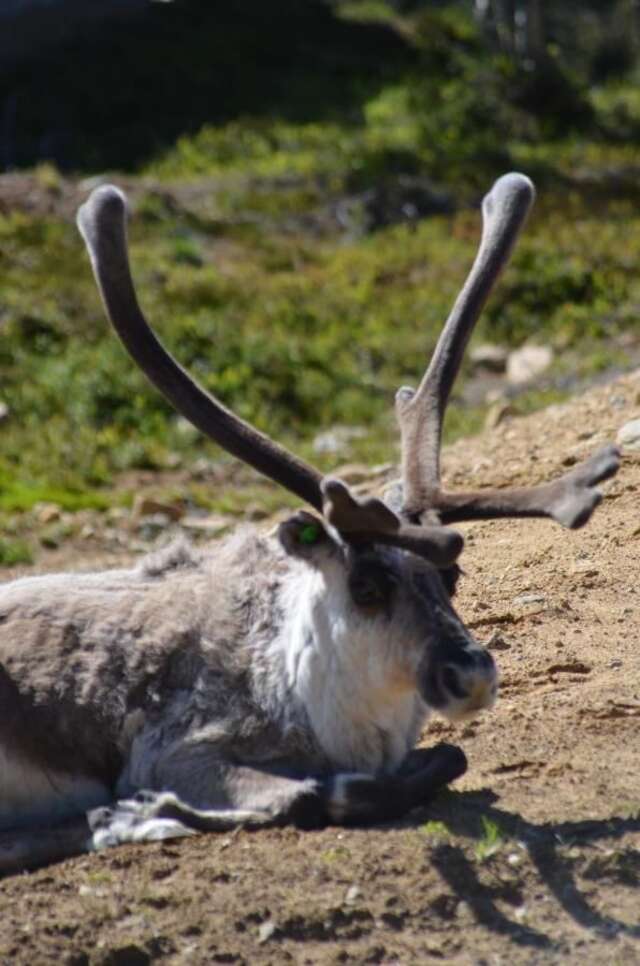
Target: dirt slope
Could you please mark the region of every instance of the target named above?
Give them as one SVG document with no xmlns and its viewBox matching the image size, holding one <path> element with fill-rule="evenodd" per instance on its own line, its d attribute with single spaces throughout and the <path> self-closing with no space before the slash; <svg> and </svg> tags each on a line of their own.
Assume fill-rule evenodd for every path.
<svg viewBox="0 0 640 966">
<path fill-rule="evenodd" d="M 459 609 L 481 640 L 489 640 L 501 669 L 502 691 L 496 708 L 475 722 L 456 728 L 434 719 L 423 741 L 452 740 L 462 744 L 471 763 L 467 776 L 432 806 L 397 826 L 358 831 L 244 833 L 128 848 L 74 860 L 0 883 L 0 963 L 132 964 L 225 963 L 640 963 L 640 549 L 640 452 L 625 454 L 623 468 L 589 527 L 572 534 L 544 521 L 511 521 L 468 525 Z M 509 420 L 485 436 L 457 444 L 447 451 L 446 470 L 451 486 L 518 484 L 542 480 L 593 451 L 640 411 L 640 371 L 563 405 L 525 419 Z"/>
</svg>

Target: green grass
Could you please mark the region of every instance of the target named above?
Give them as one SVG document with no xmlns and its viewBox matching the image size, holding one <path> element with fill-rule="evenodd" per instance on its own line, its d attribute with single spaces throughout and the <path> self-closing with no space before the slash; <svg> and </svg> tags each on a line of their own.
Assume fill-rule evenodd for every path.
<svg viewBox="0 0 640 966">
<path fill-rule="evenodd" d="M 431 820 L 420 826 L 419 831 L 429 839 L 431 844 L 437 845 L 448 842 L 452 838 L 452 834 L 445 822 L 438 820 Z"/>
<path fill-rule="evenodd" d="M 378 463 L 398 459 L 392 400 L 398 385 L 417 382 L 474 256 L 481 226 L 478 211 L 470 205 L 509 164 L 535 175 L 541 187 L 538 207 L 479 325 L 476 338 L 517 346 L 529 340 L 550 343 L 557 352 L 550 384 L 516 400 L 519 413 L 560 398 L 572 382 L 626 361 L 617 340 L 636 331 L 640 299 L 640 219 L 633 165 L 635 142 L 614 137 L 616 118 L 623 117 L 631 136 L 640 126 L 640 102 L 630 82 L 577 91 L 597 118 L 589 130 L 553 130 L 537 115 L 511 103 L 506 119 L 496 108 L 505 84 L 517 83 L 506 64 L 481 57 L 472 25 L 453 10 L 399 21 L 415 57 L 378 84 L 360 85 L 356 109 L 321 111 L 313 99 L 304 118 L 261 107 L 183 135 L 143 164 L 131 232 L 132 260 L 142 302 L 167 345 L 207 388 L 242 415 L 325 468 L 350 459 Z M 203 458 L 220 459 L 218 450 L 184 425 L 134 367 L 107 327 L 78 233 L 63 216 L 14 213 L 0 215 L 0 267 L 3 275 L 0 352 L 0 400 L 10 407 L 0 426 L 0 512 L 21 514 L 39 502 L 55 502 L 65 510 L 105 509 L 131 497 L 119 481 L 132 470 L 171 471 Z M 427 176 L 444 183 L 459 205 L 458 213 L 390 227 L 370 235 L 342 230 L 327 214 L 340 197 L 393 181 L 400 174 Z M 256 499 L 272 508 L 287 498 L 259 485 L 237 494 L 196 492 L 193 500 L 218 511 L 240 513 Z M 335 460 L 316 457 L 312 444 L 315 434 L 335 424 L 365 426 L 369 432 Z M 455 398 L 445 427 L 447 439 L 478 431 L 485 408 L 457 406 Z M 344 3 L 339 10 L 351 25 L 397 21 L 387 4 Z M 63 182 L 55 167 L 46 163 L 34 171 L 39 188 L 58 198 Z M 578 171 L 592 180 L 567 182 Z"/>
<path fill-rule="evenodd" d="M 19 539 L 2 539 L 0 542 L 0 567 L 10 567 L 22 564 L 31 564 L 33 561 L 33 554 L 30 546 L 26 541 Z"/>
<path fill-rule="evenodd" d="M 313 435 L 335 424 L 367 426 L 371 435 L 352 444 L 350 457 L 378 462 L 396 458 L 392 402 L 396 386 L 417 381 L 473 257 L 479 235 L 479 216 L 472 211 L 391 228 L 349 244 L 341 237 L 312 241 L 269 224 L 251 233 L 191 229 L 189 213 L 177 207 L 171 214 L 147 220 L 144 205 L 132 228 L 132 258 L 143 302 L 165 341 L 206 386 L 245 417 L 310 455 Z M 115 497 L 110 487 L 120 473 L 134 469 L 167 469 L 217 451 L 182 424 L 131 363 L 105 323 L 78 235 L 64 222 L 23 215 L 0 218 L 0 241 L 4 273 L 3 339 L 0 343 L 2 398 L 11 410 L 0 435 L 0 508 L 19 511 L 46 499 L 69 509 L 108 506 Z M 640 288 L 636 267 L 640 250 L 640 217 L 628 204 L 617 202 L 603 211 L 576 199 L 560 210 L 545 196 L 480 325 L 477 338 L 517 345 L 529 339 L 551 342 L 558 351 L 557 371 L 561 375 L 566 352 L 581 350 L 575 375 L 592 373 L 617 360 L 610 347 L 611 338 L 635 327 Z M 482 423 L 483 412 L 453 406 L 448 421 L 448 437 L 474 432 Z"/>
<path fill-rule="evenodd" d="M 505 843 L 505 834 L 496 823 L 485 816 L 481 816 L 482 830 L 482 834 L 475 846 L 474 851 L 475 857 L 479 862 L 483 862 L 489 859 L 498 853 Z"/>
</svg>

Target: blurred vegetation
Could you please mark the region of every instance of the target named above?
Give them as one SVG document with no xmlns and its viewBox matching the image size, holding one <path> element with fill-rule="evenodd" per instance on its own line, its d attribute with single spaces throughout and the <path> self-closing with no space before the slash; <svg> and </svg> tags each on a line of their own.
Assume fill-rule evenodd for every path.
<svg viewBox="0 0 640 966">
<path fill-rule="evenodd" d="M 6 80 L 18 103 L 12 166 L 39 161 L 32 182 L 49 200 L 49 213 L 0 206 L 0 398 L 10 413 L 0 423 L 0 513 L 10 514 L 50 500 L 68 510 L 105 507 L 122 500 L 122 475 L 141 469 L 173 472 L 201 458 L 220 459 L 219 451 L 185 426 L 135 369 L 106 326 L 79 238 L 61 205 L 67 167 L 84 177 L 106 166 L 124 170 L 135 199 L 131 236 L 133 265 L 143 303 L 166 343 L 203 384 L 240 413 L 316 462 L 333 465 L 337 457 L 315 455 L 311 443 L 317 433 L 334 425 L 367 426 L 368 436 L 352 440 L 347 457 L 375 462 L 397 459 L 391 400 L 398 384 L 417 381 L 472 260 L 479 237 L 478 199 L 496 177 L 513 166 L 532 175 L 542 190 L 535 214 L 480 323 L 477 339 L 516 346 L 530 340 L 552 344 L 558 358 L 550 383 L 518 401 L 521 412 L 614 365 L 624 366 L 626 348 L 638 338 L 640 223 L 638 196 L 640 107 L 634 30 L 622 30 L 609 5 L 568 3 L 565 17 L 548 15 L 542 35 L 518 39 L 518 4 L 498 5 L 514 15 L 501 24 L 491 2 L 474 18 L 474 3 L 360 2 L 196 3 L 154 4 L 153 16 L 50 53 L 36 71 L 26 65 Z M 448 422 L 449 436 L 472 431 L 482 424 L 484 407 L 453 407 Z M 617 3 L 618 16 L 631 17 L 631 4 Z M 0 559 L 19 553 L 5 544 Z"/>
</svg>

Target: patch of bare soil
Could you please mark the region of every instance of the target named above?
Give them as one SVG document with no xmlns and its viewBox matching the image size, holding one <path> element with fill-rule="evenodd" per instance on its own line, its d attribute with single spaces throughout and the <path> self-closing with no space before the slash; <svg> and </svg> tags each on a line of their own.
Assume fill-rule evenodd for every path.
<svg viewBox="0 0 640 966">
<path fill-rule="evenodd" d="M 640 452 L 626 454 L 618 478 L 605 486 L 606 498 L 589 526 L 569 533 L 546 521 L 511 521 L 469 524 L 458 607 L 480 640 L 489 641 L 502 671 L 502 691 L 495 709 L 472 723 L 454 727 L 434 718 L 423 740 L 460 742 L 470 761 L 469 773 L 432 805 L 399 824 L 364 830 L 330 829 L 309 834 L 290 829 L 203 837 L 169 843 L 132 846 L 72 860 L 0 883 L 0 963 L 118 966 L 157 963 L 458 963 L 462 964 L 581 963 L 640 964 L 640 525 Z M 546 479 L 613 438 L 624 421 L 640 415 L 640 372 L 527 419 L 508 420 L 489 434 L 456 445 L 447 451 L 446 472 L 451 486 L 516 485 Z"/>
</svg>

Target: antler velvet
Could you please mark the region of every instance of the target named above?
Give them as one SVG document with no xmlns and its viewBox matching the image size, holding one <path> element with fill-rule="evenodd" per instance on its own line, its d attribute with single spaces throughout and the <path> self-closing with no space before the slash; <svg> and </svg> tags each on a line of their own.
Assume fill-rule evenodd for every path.
<svg viewBox="0 0 640 966">
<path fill-rule="evenodd" d="M 402 438 L 402 517 L 417 523 L 427 514 L 446 523 L 501 517 L 550 517 L 567 527 L 574 528 L 584 525 L 601 499 L 596 484 L 614 475 L 619 467 L 619 453 L 614 446 L 604 447 L 585 463 L 559 479 L 537 487 L 448 494 L 440 488 L 440 451 L 443 421 L 449 396 L 471 333 L 491 289 L 507 260 L 535 197 L 533 185 L 525 175 L 512 173 L 501 177 L 482 201 L 483 231 L 477 256 L 438 341 L 429 365 L 417 391 L 403 386 L 396 395 L 396 411 Z"/>
</svg>

